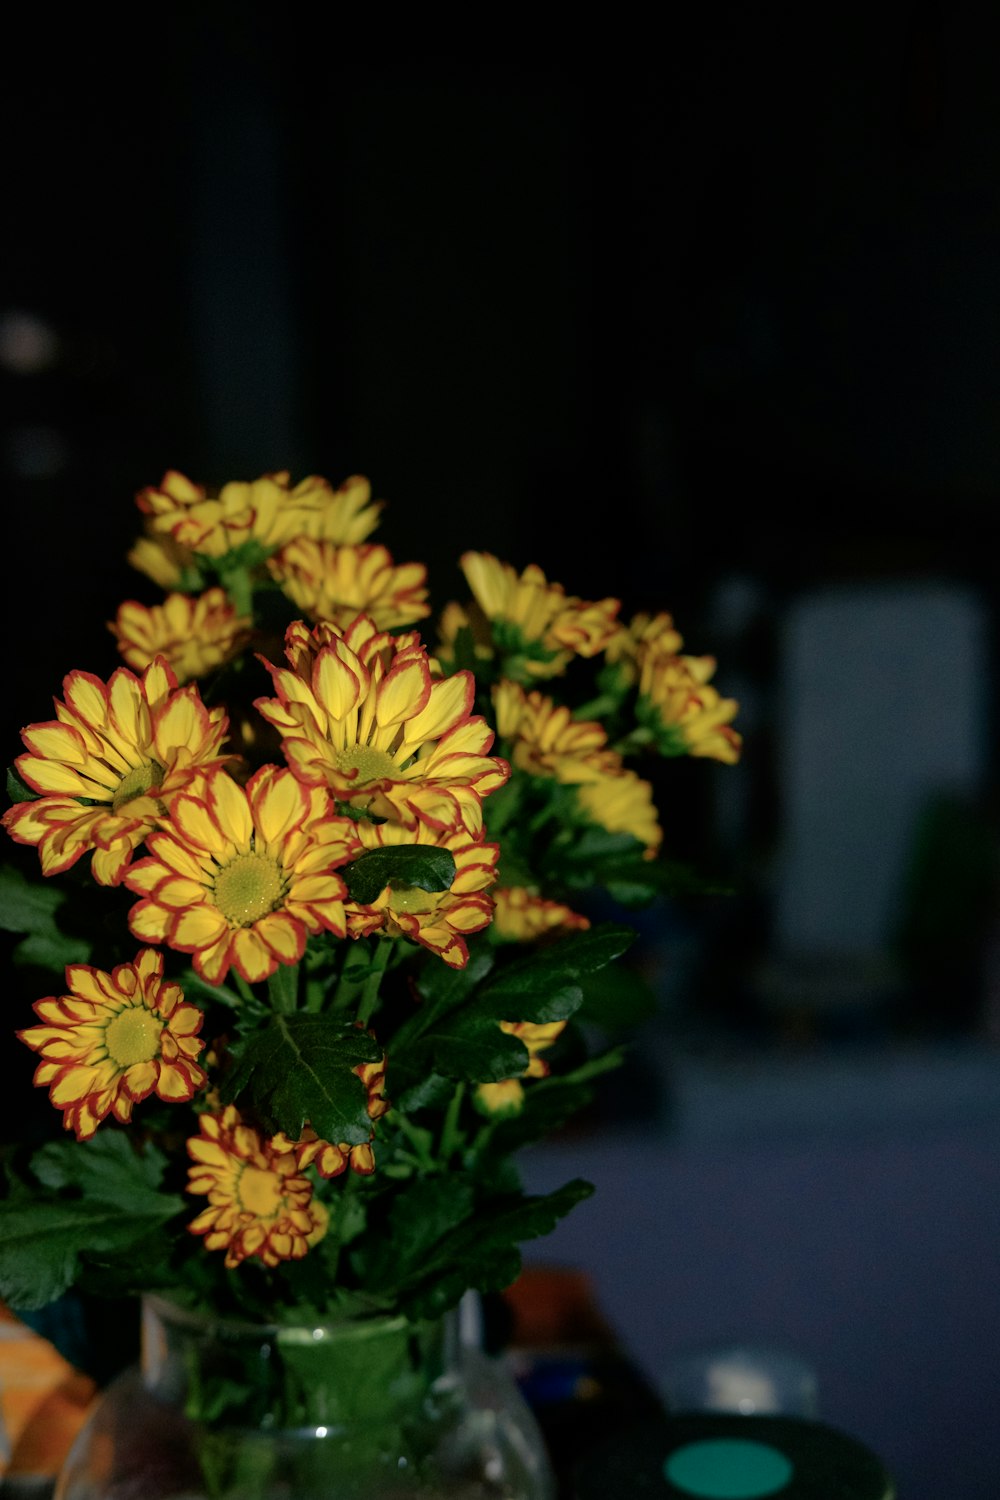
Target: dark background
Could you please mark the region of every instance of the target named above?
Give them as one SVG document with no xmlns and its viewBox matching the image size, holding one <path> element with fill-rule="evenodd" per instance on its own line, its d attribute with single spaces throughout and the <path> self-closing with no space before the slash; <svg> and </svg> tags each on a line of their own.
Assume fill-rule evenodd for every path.
<svg viewBox="0 0 1000 1500">
<path fill-rule="evenodd" d="M 668 1054 L 722 1034 L 734 1070 L 706 1106 L 731 1119 L 660 1173 L 662 1213 L 635 1229 L 635 1265 L 658 1264 L 657 1235 L 670 1236 L 656 1317 L 696 1338 L 715 1328 L 698 1270 L 718 1255 L 733 1314 L 814 1354 L 831 1394 L 829 1414 L 879 1447 L 909 1480 L 911 1500 L 983 1500 L 995 1492 L 983 1341 L 995 1348 L 996 1154 L 997 1087 L 995 646 L 1000 426 L 1000 106 L 996 82 L 1000 16 L 988 7 L 888 1 L 872 7 L 667 7 L 645 22 L 623 10 L 562 28 L 504 10 L 441 24 L 248 6 L 175 6 L 135 24 L 43 8 L 5 25 L 0 356 L 5 593 L 4 736 L 13 761 L 22 724 L 45 717 L 71 666 L 108 674 L 118 662 L 103 622 L 147 585 L 123 560 L 139 526 L 132 496 L 172 467 L 209 486 L 279 468 L 339 480 L 364 472 L 387 505 L 379 535 L 398 561 L 425 560 L 440 602 L 463 589 L 454 561 L 465 548 L 493 550 L 520 568 L 534 560 L 573 594 L 673 612 L 690 651 L 719 655 L 718 686 L 741 697 L 745 742 L 737 814 L 718 792 L 728 768 L 677 762 L 663 811 L 668 851 L 734 880 L 731 901 L 650 914 L 644 934 L 669 975 Z M 889 1004 L 840 1015 L 763 1007 L 751 975 L 771 943 L 769 860 L 783 837 L 778 652 L 783 621 L 810 589 L 892 581 L 965 586 L 985 605 L 990 666 L 982 685 L 986 769 L 956 829 L 962 855 L 932 874 L 920 920 L 976 869 L 974 910 L 960 898 Z M 802 1066 L 804 1108 L 763 1133 L 742 1068 L 761 1047 Z M 900 1074 L 915 1042 L 929 1037 L 982 1045 L 993 1071 L 971 1104 L 952 1074 Z M 615 1225 L 582 1215 L 558 1245 L 636 1302 L 614 1265 Z M 808 1062 L 829 1046 L 842 1049 L 844 1099 L 864 1099 L 842 1146 Z M 596 1204 L 639 1192 L 612 1140 Z M 626 1094 L 670 1119 L 671 1062 Z M 767 1295 L 730 1284 L 727 1263 L 757 1273 L 766 1259 Z M 21 333 L 25 314 L 52 335 L 47 355 Z M 709 1205 L 701 1150 L 723 1183 Z M 890 1085 L 873 1062 L 887 1043 L 895 1060 Z M 894 1239 L 878 1257 L 887 1194 Z M 746 1175 L 740 1149 L 751 1136 L 760 1146 Z"/>
<path fill-rule="evenodd" d="M 125 596 L 155 597 L 123 560 L 139 526 L 133 495 L 173 466 L 209 486 L 279 468 L 334 480 L 362 471 L 387 505 L 379 535 L 397 559 L 427 562 L 437 602 L 464 591 L 454 560 L 464 548 L 491 549 L 520 568 L 533 560 L 574 593 L 673 613 L 691 652 L 717 654 L 719 688 L 744 698 L 740 814 L 719 822 L 715 768 L 684 762 L 671 767 L 667 849 L 737 883 L 743 898 L 705 919 L 736 961 L 706 981 L 706 1001 L 736 1025 L 756 1016 L 741 973 L 769 944 L 768 862 L 781 837 L 783 771 L 775 756 L 776 644 L 784 614 L 804 592 L 829 583 L 921 579 L 967 584 L 985 599 L 993 649 L 1000 399 L 993 358 L 1000 326 L 1000 123 L 994 69 L 1000 22 L 987 8 L 908 2 L 825 13 L 735 6 L 668 8 L 655 25 L 621 12 L 590 33 L 509 18 L 482 46 L 455 27 L 420 28 L 248 6 L 171 7 L 142 29 L 85 15 L 22 14 L 9 28 L 4 109 L 5 236 L 2 482 L 10 574 L 5 598 L 8 761 L 23 723 L 45 717 L 69 667 L 109 672 L 118 662 L 105 623 Z M 909 993 L 891 1026 L 981 1027 L 980 957 L 994 905 L 965 925 L 963 998 L 944 1007 Z M 9 352 L 21 314 L 42 321 L 55 348 L 29 367 Z M 994 840 L 997 802 L 992 754 L 972 811 Z M 981 694 L 991 746 L 995 713 L 992 672 Z"/>
</svg>

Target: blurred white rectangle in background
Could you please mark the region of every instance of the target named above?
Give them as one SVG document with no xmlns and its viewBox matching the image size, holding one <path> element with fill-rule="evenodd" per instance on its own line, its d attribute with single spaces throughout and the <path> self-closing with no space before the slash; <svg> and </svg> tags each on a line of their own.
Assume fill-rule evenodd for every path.
<svg viewBox="0 0 1000 1500">
<path fill-rule="evenodd" d="M 780 626 L 775 741 L 781 806 L 779 836 L 774 865 L 772 955 L 761 982 L 774 992 L 812 989 L 816 1001 L 845 1001 L 852 985 L 873 992 L 892 982 L 891 947 L 902 913 L 908 866 L 921 813 L 940 795 L 977 799 L 986 778 L 992 667 L 988 607 L 974 589 L 946 580 L 861 581 L 803 593 L 789 605 Z"/>
</svg>

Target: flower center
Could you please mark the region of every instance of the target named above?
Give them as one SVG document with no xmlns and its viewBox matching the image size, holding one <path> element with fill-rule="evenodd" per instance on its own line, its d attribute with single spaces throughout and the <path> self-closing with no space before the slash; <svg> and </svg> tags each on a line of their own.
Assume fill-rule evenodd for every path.
<svg viewBox="0 0 1000 1500">
<path fill-rule="evenodd" d="M 131 769 L 121 780 L 112 798 L 112 809 L 117 812 L 122 806 L 138 797 L 145 795 L 152 786 L 160 782 L 164 774 L 163 768 L 153 759 Z"/>
<path fill-rule="evenodd" d="M 240 1175 L 237 1187 L 237 1196 L 241 1209 L 261 1219 L 273 1219 L 284 1206 L 281 1179 L 271 1171 L 247 1165 Z"/>
<path fill-rule="evenodd" d="M 281 868 L 275 858 L 253 852 L 238 855 L 219 871 L 214 884 L 215 903 L 230 925 L 248 927 L 281 904 L 285 888 Z"/>
<path fill-rule="evenodd" d="M 392 779 L 397 775 L 397 766 L 389 754 L 373 746 L 356 744 L 336 751 L 334 759 L 337 769 L 343 772 L 356 772 L 355 784 L 360 787 L 369 785 L 387 778 Z"/>
<path fill-rule="evenodd" d="M 117 1014 L 105 1028 L 104 1041 L 109 1057 L 118 1068 L 125 1069 L 135 1064 L 151 1061 L 159 1054 L 163 1021 L 141 1006 L 130 1006 Z"/>
</svg>

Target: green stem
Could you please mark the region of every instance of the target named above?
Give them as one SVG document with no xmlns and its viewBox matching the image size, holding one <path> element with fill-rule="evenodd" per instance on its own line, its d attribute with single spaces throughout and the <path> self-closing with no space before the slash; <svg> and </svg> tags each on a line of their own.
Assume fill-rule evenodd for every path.
<svg viewBox="0 0 1000 1500">
<path fill-rule="evenodd" d="M 369 973 L 364 981 L 357 1013 L 357 1020 L 363 1025 L 367 1024 L 375 1010 L 378 998 L 381 979 L 389 963 L 393 946 L 392 941 L 384 940 L 377 940 Z"/>
<path fill-rule="evenodd" d="M 257 999 L 250 984 L 233 968 L 231 971 L 236 988 L 244 1001 L 253 1002 Z"/>
<path fill-rule="evenodd" d="M 626 1050 L 625 1046 L 619 1046 L 598 1057 L 592 1059 L 566 1074 L 553 1074 L 541 1079 L 533 1080 L 532 1089 L 536 1093 L 555 1086 L 585 1082 L 621 1066 L 625 1062 Z"/>
<path fill-rule="evenodd" d="M 447 1163 L 459 1146 L 461 1133 L 458 1128 L 458 1120 L 466 1088 L 464 1081 L 459 1081 L 448 1107 L 442 1127 L 439 1151 L 440 1160 L 443 1164 Z"/>
<path fill-rule="evenodd" d="M 415 1126 L 401 1114 L 393 1114 L 393 1121 L 396 1127 L 413 1148 L 413 1156 L 419 1169 L 423 1171 L 434 1170 L 436 1165 L 427 1137 L 427 1132 Z M 400 1157 L 407 1154 L 400 1152 Z"/>
<path fill-rule="evenodd" d="M 624 756 L 650 747 L 654 742 L 654 737 L 652 731 L 645 727 L 641 726 L 634 729 L 615 744 L 613 748 L 620 754 Z"/>
<path fill-rule="evenodd" d="M 573 710 L 573 717 L 576 721 L 600 719 L 607 715 L 616 711 L 620 706 L 622 700 L 619 696 L 608 693 L 603 693 Z"/>
</svg>

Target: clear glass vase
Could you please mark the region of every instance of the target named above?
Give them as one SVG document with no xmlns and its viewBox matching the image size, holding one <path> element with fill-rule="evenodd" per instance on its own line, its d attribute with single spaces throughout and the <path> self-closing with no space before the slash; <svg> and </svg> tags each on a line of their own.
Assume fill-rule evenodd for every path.
<svg viewBox="0 0 1000 1500">
<path fill-rule="evenodd" d="M 57 1482 L 54 1500 L 363 1500 L 480 1500 L 553 1500 L 555 1482 L 538 1425 L 505 1366 L 461 1341 L 457 1313 L 419 1326 L 401 1317 L 370 1317 L 325 1324 L 261 1325 L 212 1319 L 150 1296 L 143 1301 L 142 1360 L 110 1384 L 75 1441 Z"/>
</svg>

